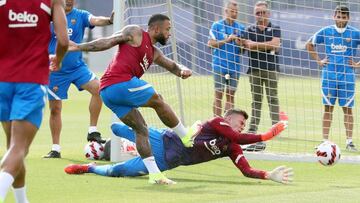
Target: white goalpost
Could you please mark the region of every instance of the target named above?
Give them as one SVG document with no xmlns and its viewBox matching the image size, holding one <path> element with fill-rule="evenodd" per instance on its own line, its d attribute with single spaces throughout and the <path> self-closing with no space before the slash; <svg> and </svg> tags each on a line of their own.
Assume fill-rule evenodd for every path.
<svg viewBox="0 0 360 203">
<path fill-rule="evenodd" d="M 312 35 L 325 26 L 334 24 L 333 18 L 334 8 L 338 5 L 347 5 L 350 10 L 350 25 L 360 29 L 360 2 L 356 0 L 272 0 L 268 2 L 271 15 L 270 22 L 281 27 L 281 46 L 279 56 L 280 70 L 278 84 L 278 90 L 280 111 L 287 112 L 289 119 L 289 127 L 277 138 L 268 142 L 265 151 L 254 153 L 250 152 L 245 155 L 253 159 L 259 159 L 305 161 L 315 161 L 315 148 L 322 140 L 322 119 L 324 108 L 322 103 L 321 86 L 321 71 L 305 49 L 305 43 Z M 209 30 L 213 22 L 222 19 L 225 1 L 217 0 L 114 0 L 115 19 L 114 24 L 114 32 L 128 24 L 137 24 L 146 29 L 149 17 L 155 13 L 162 13 L 167 15 L 171 18 L 172 26 L 172 35 L 168 44 L 161 48 L 165 55 L 193 70 L 193 76 L 186 80 L 182 80 L 169 73 L 164 69 L 153 64 L 142 78 L 153 85 L 156 91 L 160 93 L 187 126 L 198 120 L 205 120 L 213 117 L 214 83 L 212 64 L 212 50 L 206 45 L 209 38 Z M 348 163 L 360 163 L 360 152 L 349 152 L 345 150 L 346 140 L 342 109 L 336 102 L 333 114 L 333 118 L 329 136 L 330 140 L 338 144 L 342 151 L 342 157 L 340 161 Z M 235 107 L 246 110 L 251 118 L 252 105 L 252 98 L 249 77 L 246 72 L 249 66 L 249 58 L 246 52 L 241 55 L 241 64 L 240 77 L 235 97 Z M 237 21 L 246 27 L 255 23 L 253 11 L 256 0 L 238 0 L 239 10 Z M 360 117 L 359 94 L 356 90 L 355 103 L 353 110 L 354 120 L 353 141 L 360 149 Z M 258 133 L 265 131 L 271 126 L 270 113 L 264 88 L 264 92 Z M 149 126 L 165 127 L 152 109 L 141 108 L 140 110 Z M 119 138 L 112 136 L 111 149 L 111 161 L 116 162 L 124 160 L 121 156 L 118 149 L 121 143 Z M 317 50 L 321 57 L 324 57 L 324 46 L 318 46 Z M 359 53 L 354 57 L 354 61 L 360 61 Z"/>
</svg>

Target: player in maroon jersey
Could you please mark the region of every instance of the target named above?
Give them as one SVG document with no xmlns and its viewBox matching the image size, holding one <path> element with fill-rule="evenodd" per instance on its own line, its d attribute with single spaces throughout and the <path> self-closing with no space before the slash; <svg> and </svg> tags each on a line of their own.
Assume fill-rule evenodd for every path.
<svg viewBox="0 0 360 203">
<path fill-rule="evenodd" d="M 160 14 L 155 14 L 149 18 L 147 31 L 142 30 L 140 26 L 136 25 L 130 25 L 126 26 L 120 31 L 109 37 L 101 38 L 87 43 L 83 43 L 78 45 L 73 43 L 68 49 L 72 51 L 102 51 L 118 45 L 119 49 L 100 81 L 100 94 L 104 104 L 116 114 L 120 120 L 133 129 L 136 135 L 136 146 L 150 174 L 149 179 L 149 183 L 173 183 L 160 172 L 152 154 L 148 139 L 148 133 L 147 124 L 137 108 L 140 107 L 149 107 L 154 109 L 163 123 L 177 134 L 185 145 L 190 147 L 192 143 L 190 135 L 171 108 L 154 89 L 150 84 L 140 78 L 148 69 L 153 62 L 168 70 L 175 75 L 184 79 L 191 77 L 192 71 L 166 57 L 154 44 L 158 42 L 163 45 L 165 45 L 170 36 L 171 25 L 170 20 L 167 16 Z"/>
<path fill-rule="evenodd" d="M 50 20 L 54 22 L 58 43 L 55 55 L 50 57 L 50 70 L 58 70 L 61 62 L 65 54 L 68 47 L 68 41 L 64 8 L 64 2 L 61 0 L 29 0 L 25 1 L 11 0 L 1 0 L 0 3 L 0 72 L 0 119 L 7 138 L 7 151 L 1 160 L 0 179 L 0 203 L 4 201 L 7 193 L 10 187 L 14 187 L 15 198 L 17 202 L 28 202 L 25 189 L 25 168 L 24 161 L 32 141 L 41 124 L 46 98 L 46 89 L 44 85 L 48 84 L 49 70 L 49 56 L 47 51 L 50 38 Z"/>
<path fill-rule="evenodd" d="M 286 184 L 292 181 L 293 172 L 291 168 L 283 166 L 278 167 L 271 171 L 258 170 L 251 167 L 243 154 L 240 144 L 250 144 L 271 139 L 281 133 L 287 126 L 287 121 L 281 121 L 273 126 L 266 132 L 262 134 L 242 134 L 248 116 L 245 111 L 234 109 L 230 109 L 225 114 L 224 118 L 220 117 L 213 118 L 203 123 L 197 123 L 193 126 L 196 130 L 193 147 L 188 148 L 184 146 L 178 137 L 170 130 L 149 128 L 150 134 L 150 143 L 154 150 L 154 155 L 158 163 L 160 170 L 165 171 L 183 165 L 192 165 L 201 163 L 223 157 L 229 157 L 235 165 L 246 177 L 262 179 L 267 179 Z M 125 162 L 112 165 L 108 165 L 98 166 L 94 164 L 82 165 L 74 164 L 66 167 L 65 172 L 70 174 L 94 173 L 99 175 L 115 177 L 124 176 L 138 176 L 147 174 L 146 168 L 140 157 L 136 157 Z M 115 135 L 134 141 L 135 138 L 133 130 L 121 123 L 113 123 L 112 128 Z"/>
</svg>

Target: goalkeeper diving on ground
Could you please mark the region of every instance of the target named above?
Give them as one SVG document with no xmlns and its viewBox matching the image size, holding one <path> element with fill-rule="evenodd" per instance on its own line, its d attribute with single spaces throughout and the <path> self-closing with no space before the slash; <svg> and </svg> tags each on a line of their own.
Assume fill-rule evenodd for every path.
<svg viewBox="0 0 360 203">
<path fill-rule="evenodd" d="M 281 121 L 272 126 L 267 132 L 260 134 L 241 133 L 245 127 L 248 115 L 245 111 L 237 109 L 229 109 L 223 117 L 215 117 L 203 123 L 197 121 L 192 127 L 194 143 L 193 147 L 188 148 L 184 146 L 179 137 L 171 129 L 163 129 L 149 128 L 150 139 L 150 143 L 158 166 L 161 171 L 169 170 L 177 167 L 197 164 L 224 157 L 229 157 L 237 168 L 241 171 L 245 177 L 269 180 L 285 184 L 290 183 L 294 174 L 292 169 L 284 166 L 280 166 L 271 171 L 268 171 L 252 168 L 249 164 L 244 155 L 240 145 L 253 143 L 270 140 L 287 128 L 287 121 Z M 140 156 L 127 161 L 115 164 L 104 165 L 88 164 L 71 164 L 65 168 L 65 172 L 69 174 L 73 174 L 94 173 L 98 175 L 113 177 L 130 177 L 146 175 L 148 172 Z M 125 139 L 135 142 L 135 134 L 132 129 L 122 123 L 113 123 L 111 127 L 114 134 Z"/>
</svg>

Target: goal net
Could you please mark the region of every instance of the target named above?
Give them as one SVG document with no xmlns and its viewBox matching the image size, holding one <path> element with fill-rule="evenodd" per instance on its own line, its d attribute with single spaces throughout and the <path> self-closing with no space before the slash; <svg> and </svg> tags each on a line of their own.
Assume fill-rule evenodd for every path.
<svg viewBox="0 0 360 203">
<path fill-rule="evenodd" d="M 305 160 L 313 161 L 315 156 L 314 149 L 322 140 L 322 120 L 324 109 L 322 102 L 321 81 L 321 70 L 314 60 L 310 59 L 309 55 L 305 48 L 306 41 L 322 27 L 334 24 L 333 16 L 335 7 L 340 4 L 348 6 L 350 10 L 350 25 L 360 29 L 360 4 L 358 0 L 339 1 L 319 0 L 275 0 L 267 2 L 269 6 L 271 23 L 281 27 L 281 45 L 279 53 L 280 72 L 278 82 L 278 94 L 280 111 L 286 112 L 289 118 L 289 128 L 272 141 L 268 141 L 265 151 L 258 153 L 249 153 L 251 157 L 276 159 Z M 126 0 L 123 9 L 123 16 L 121 15 L 124 25 L 131 24 L 139 24 L 146 30 L 148 18 L 155 13 L 167 14 L 171 18 L 172 26 L 172 35 L 167 45 L 161 47 L 165 55 L 193 70 L 193 76 L 186 80 L 182 80 L 154 64 L 142 78 L 148 82 L 159 92 L 188 127 L 197 120 L 205 120 L 213 117 L 214 89 L 214 73 L 212 67 L 212 49 L 208 47 L 209 30 L 214 22 L 224 18 L 224 6 L 227 1 L 215 0 Z M 245 110 L 249 113 L 248 125 L 251 118 L 252 106 L 252 99 L 251 88 L 247 71 L 249 67 L 249 60 L 248 53 L 244 52 L 240 57 L 240 76 L 235 97 L 235 107 Z M 360 162 L 359 153 L 345 151 L 346 139 L 343 111 L 336 101 L 334 108 L 332 123 L 328 139 L 338 144 L 342 151 L 342 161 Z M 246 27 L 255 24 L 254 7 L 256 0 L 238 0 L 238 16 L 237 21 Z M 272 124 L 265 89 L 263 89 L 263 95 L 260 121 L 257 132 L 263 132 L 269 129 Z M 360 148 L 359 113 L 359 94 L 355 94 L 353 140 Z M 143 115 L 149 126 L 164 127 L 154 110 L 141 108 Z M 319 45 L 316 48 L 321 58 L 325 57 L 324 46 Z M 224 94 L 222 105 L 224 111 L 225 96 Z M 355 57 L 353 61 L 359 61 L 359 57 Z"/>
</svg>

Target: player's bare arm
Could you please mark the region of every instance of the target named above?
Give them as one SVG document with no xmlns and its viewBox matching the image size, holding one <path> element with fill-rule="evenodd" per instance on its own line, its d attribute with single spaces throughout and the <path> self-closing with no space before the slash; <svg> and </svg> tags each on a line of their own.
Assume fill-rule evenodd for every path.
<svg viewBox="0 0 360 203">
<path fill-rule="evenodd" d="M 111 17 L 97 16 L 92 16 L 90 19 L 90 24 L 94 26 L 104 26 L 113 24 L 114 14 L 114 12 L 112 12 L 110 16 Z"/>
<path fill-rule="evenodd" d="M 226 43 L 230 43 L 228 42 L 234 41 L 239 45 L 240 41 L 238 41 L 239 39 L 240 38 L 233 34 L 231 35 L 229 35 L 226 39 L 222 40 L 210 39 L 208 42 L 208 46 L 211 48 L 218 48 L 225 44 Z"/>
<path fill-rule="evenodd" d="M 281 41 L 279 37 L 272 37 L 274 38 L 270 41 L 264 42 L 255 42 L 250 40 L 246 40 L 245 45 L 246 48 L 250 50 L 265 51 L 278 51 L 280 47 L 281 43 Z"/>
<path fill-rule="evenodd" d="M 192 71 L 186 67 L 180 64 L 175 63 L 174 61 L 166 57 L 162 52 L 162 51 L 155 47 L 154 56 L 154 63 L 158 64 L 158 65 L 163 67 L 175 75 L 182 78 L 183 79 L 185 79 L 191 76 L 192 75 Z"/>
<path fill-rule="evenodd" d="M 139 40 L 139 36 L 140 38 L 142 37 L 138 34 L 141 33 L 141 27 L 137 26 L 130 25 L 125 27 L 120 31 L 116 33 L 111 36 L 97 39 L 90 42 L 79 44 L 74 43 L 70 43 L 69 50 L 70 51 L 85 51 L 94 52 L 106 50 L 111 48 L 119 44 L 128 43 L 132 45 L 136 45 L 136 44 Z M 141 43 L 141 38 L 140 41 Z"/>
<path fill-rule="evenodd" d="M 322 67 L 328 63 L 328 60 L 326 56 L 324 59 L 320 59 L 319 55 L 318 54 L 315 49 L 315 45 L 310 41 L 308 43 L 307 41 L 306 48 L 309 53 L 311 57 L 311 58 L 315 60 L 319 66 L 320 67 Z"/>
<path fill-rule="evenodd" d="M 56 34 L 57 40 L 56 54 L 55 56 L 51 56 L 50 61 L 50 68 L 52 71 L 56 71 L 60 68 L 60 64 L 68 48 L 69 40 L 67 32 L 67 23 L 64 9 L 65 5 L 63 0 L 53 0 L 52 3 L 52 17 L 54 25 L 54 29 Z"/>
</svg>

